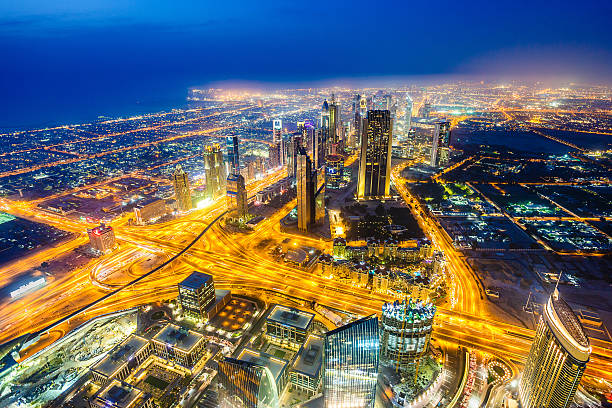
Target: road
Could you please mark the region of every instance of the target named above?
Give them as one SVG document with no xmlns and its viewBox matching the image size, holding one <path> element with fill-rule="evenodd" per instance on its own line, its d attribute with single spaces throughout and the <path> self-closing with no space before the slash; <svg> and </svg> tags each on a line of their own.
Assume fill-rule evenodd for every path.
<svg viewBox="0 0 612 408">
<path fill-rule="evenodd" d="M 332 242 L 283 234 L 278 227 L 278 222 L 295 204 L 289 203 L 271 217 L 259 223 L 251 234 L 232 234 L 225 229 L 222 222 L 213 223 L 201 239 L 194 241 L 202 230 L 225 211 L 225 202 L 221 197 L 205 208 L 194 210 L 178 219 L 146 227 L 128 226 L 123 218 L 113 224 L 120 247 L 114 254 L 97 259 L 65 276 L 50 283 L 44 288 L 17 300 L 0 305 L 3 311 L 0 317 L 1 342 L 48 327 L 99 299 L 103 300 L 64 321 L 42 336 L 41 345 L 95 316 L 155 301 L 174 298 L 177 294 L 177 283 L 195 269 L 214 275 L 215 287 L 250 293 L 280 294 L 361 315 L 379 313 L 383 303 L 394 298 L 331 280 L 273 260 L 256 248 L 261 240 L 299 239 L 301 243 L 330 251 Z M 473 272 L 460 253 L 455 250 L 439 226 L 424 213 L 407 190 L 401 178 L 402 165 L 393 169 L 392 180 L 403 199 L 413 208 L 419 224 L 437 248 L 445 252 L 451 277 L 451 298 L 448 306 L 438 308 L 434 337 L 452 346 L 462 345 L 496 355 L 522 364 L 528 353 L 533 331 L 507 323 L 493 320 L 487 314 L 487 300 Z M 594 345 L 592 358 L 586 374 L 612 380 L 612 344 L 603 342 Z M 37 220 L 68 229 L 82 232 L 89 226 L 85 223 L 70 222 L 37 210 L 4 202 L 8 212 L 26 212 Z M 178 254 L 191 242 L 195 243 L 174 261 L 146 276 L 136 254 L 142 253 L 141 262 L 155 255 L 169 259 Z M 286 176 L 279 171 L 248 185 L 250 195 Z M 117 263 L 122 264 L 127 273 L 113 277 L 111 284 L 104 275 Z M 0 270 L 0 278 L 7 279 L 17 270 L 10 265 Z M 56 256 L 67 250 L 69 246 L 61 246 L 45 255 Z M 117 292 L 118 287 L 129 283 L 140 275 L 142 279 Z M 29 356 L 36 351 L 35 347 L 28 351 Z"/>
</svg>

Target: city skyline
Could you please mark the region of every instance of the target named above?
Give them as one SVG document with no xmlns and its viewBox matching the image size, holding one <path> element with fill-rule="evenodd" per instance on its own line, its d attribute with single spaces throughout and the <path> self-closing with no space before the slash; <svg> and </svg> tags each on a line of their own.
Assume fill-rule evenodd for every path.
<svg viewBox="0 0 612 408">
<path fill-rule="evenodd" d="M 611 408 L 612 404 L 612 37 L 608 25 L 612 4 L 599 0 L 577 3 L 534 0 L 499 4 L 486 1 L 421 3 L 352 1 L 179 3 L 108 0 L 25 1 L 0 4 L 0 265 L 0 407 L 15 408 Z"/>
</svg>

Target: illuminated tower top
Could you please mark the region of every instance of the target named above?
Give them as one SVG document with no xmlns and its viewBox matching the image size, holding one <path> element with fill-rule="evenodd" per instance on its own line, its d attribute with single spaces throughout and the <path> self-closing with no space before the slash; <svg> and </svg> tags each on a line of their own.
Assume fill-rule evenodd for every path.
<svg viewBox="0 0 612 408">
<path fill-rule="evenodd" d="M 566 302 L 560 298 L 558 290 L 556 288 L 548 301 L 540 318 L 536 332 L 519 386 L 519 397 L 524 408 L 567 408 L 572 401 L 590 357 L 591 349 L 589 341 L 579 320 Z"/>
</svg>

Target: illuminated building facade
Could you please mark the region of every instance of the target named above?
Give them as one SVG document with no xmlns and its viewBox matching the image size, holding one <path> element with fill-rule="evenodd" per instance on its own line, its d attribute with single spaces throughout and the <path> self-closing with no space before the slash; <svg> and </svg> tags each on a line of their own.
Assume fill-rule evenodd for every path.
<svg viewBox="0 0 612 408">
<path fill-rule="evenodd" d="M 338 189 L 344 186 L 344 161 L 342 157 L 337 155 L 329 155 L 326 160 L 326 164 L 325 183 L 326 187 L 333 190 Z"/>
<path fill-rule="evenodd" d="M 91 247 L 96 251 L 102 253 L 107 253 L 111 251 L 115 246 L 115 236 L 112 227 L 102 224 L 92 229 L 87 230 L 90 242 Z"/>
<path fill-rule="evenodd" d="M 243 176 L 239 174 L 232 174 L 227 179 L 226 189 L 227 187 L 226 199 L 228 212 L 232 213 L 237 218 L 244 218 L 248 213 L 247 191 L 246 190 L 245 180 Z"/>
<path fill-rule="evenodd" d="M 213 276 L 199 272 L 194 272 L 178 284 L 179 296 L 179 300 L 182 309 L 185 314 L 194 318 L 202 320 L 207 316 L 207 310 L 212 306 L 216 299 L 214 285 Z"/>
<path fill-rule="evenodd" d="M 434 125 L 434 131 L 431 150 L 430 165 L 435 167 L 439 166 L 443 166 L 447 164 L 449 155 L 451 126 L 449 121 L 437 121 Z"/>
<path fill-rule="evenodd" d="M 207 146 L 204 155 L 204 165 L 206 180 L 206 190 L 208 198 L 215 198 L 222 194 L 224 190 L 227 177 L 223 155 L 221 148 L 218 144 L 211 146 Z M 228 157 L 230 160 L 230 165 L 233 170 L 234 167 L 232 162 L 234 159 L 234 152 L 230 153 L 228 149 Z M 237 155 L 237 150 L 235 154 Z"/>
<path fill-rule="evenodd" d="M 199 333 L 177 325 L 172 323 L 169 323 L 157 332 L 151 340 L 151 344 L 155 355 L 163 359 L 178 365 L 190 371 L 194 369 L 199 364 L 206 353 L 206 341 L 203 335 Z"/>
<path fill-rule="evenodd" d="M 266 318 L 266 337 L 271 343 L 283 346 L 291 349 L 298 350 L 306 340 L 312 329 L 314 321 L 314 314 L 306 312 L 286 306 L 276 305 L 270 312 Z"/>
<path fill-rule="evenodd" d="M 274 120 L 273 121 L 273 142 L 274 144 L 278 144 L 281 142 L 282 138 L 282 120 L 280 119 L 276 119 Z"/>
<path fill-rule="evenodd" d="M 336 103 L 334 95 L 332 94 L 331 102 L 328 106 L 329 110 L 329 129 L 328 138 L 329 142 L 333 145 L 337 145 L 340 140 L 339 134 L 340 114 L 340 106 Z"/>
<path fill-rule="evenodd" d="M 156 198 L 151 198 L 140 203 L 134 207 L 134 213 L 135 221 L 137 225 L 142 225 L 156 220 L 163 216 L 167 214 L 167 208 L 165 200 Z"/>
<path fill-rule="evenodd" d="M 392 121 L 389 110 L 370 110 L 364 123 L 364 129 L 362 133 L 360 161 L 357 194 L 357 199 L 365 199 L 384 196 L 388 196 L 390 191 L 391 160 L 392 152 Z"/>
<path fill-rule="evenodd" d="M 301 148 L 299 153 L 296 157 L 296 178 L 297 200 L 297 207 L 298 229 L 305 232 L 309 230 L 315 222 L 315 214 L 316 174 L 314 170 L 309 156 L 306 154 L 305 149 Z"/>
<path fill-rule="evenodd" d="M 223 357 L 218 364 L 218 375 L 224 398 L 233 406 L 242 406 L 248 408 L 277 408 L 279 405 L 278 397 L 279 393 L 272 373 L 269 368 L 254 362 L 246 361 L 227 357 Z"/>
<path fill-rule="evenodd" d="M 185 172 L 180 164 L 178 164 L 172 176 L 174 188 L 175 196 L 177 202 L 177 206 L 180 211 L 188 211 L 192 208 L 192 204 L 190 187 L 189 183 L 188 174 Z"/>
<path fill-rule="evenodd" d="M 115 380 L 105 387 L 100 389 L 89 401 L 90 408 L 154 408 L 156 405 L 151 395 L 134 386 Z"/>
<path fill-rule="evenodd" d="M 392 367 L 398 371 L 404 371 L 419 364 L 422 358 L 427 353 L 433 327 L 433 321 L 436 309 L 434 305 L 428 302 L 410 300 L 409 301 L 386 303 L 382 306 L 381 325 L 381 360 L 384 364 Z"/>
<path fill-rule="evenodd" d="M 226 141 L 227 153 L 228 154 L 229 172 L 231 174 L 240 174 L 239 150 L 238 146 L 239 142 L 238 140 L 238 136 L 230 136 L 232 137 L 227 137 Z M 222 157 L 221 160 L 222 163 Z"/>
<path fill-rule="evenodd" d="M 406 138 L 408 138 L 410 129 L 411 127 L 412 113 L 413 105 L 413 101 L 410 95 L 406 93 L 406 105 L 404 117 L 404 134 Z"/>
<path fill-rule="evenodd" d="M 591 350 L 590 343 L 578 318 L 567 304 L 559 297 L 559 293 L 556 288 L 544 308 L 544 312 L 540 317 L 536 332 L 519 386 L 519 398 L 523 408 L 565 408 L 571 404 L 590 356 Z"/>
<path fill-rule="evenodd" d="M 374 408 L 377 381 L 380 349 L 378 319 L 375 314 L 353 322 L 326 333 L 324 339 L 324 374 L 323 395 L 325 408 Z"/>
</svg>

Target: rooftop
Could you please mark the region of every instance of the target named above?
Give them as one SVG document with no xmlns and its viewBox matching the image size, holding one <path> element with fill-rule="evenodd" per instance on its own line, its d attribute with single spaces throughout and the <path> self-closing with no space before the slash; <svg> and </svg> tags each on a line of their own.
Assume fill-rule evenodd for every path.
<svg viewBox="0 0 612 408">
<path fill-rule="evenodd" d="M 213 276 L 199 272 L 194 272 L 191 274 L 181 282 L 178 284 L 181 286 L 191 288 L 196 290 L 201 288 L 201 287 L 213 282 Z"/>
<path fill-rule="evenodd" d="M 111 377 L 116 371 L 120 369 L 126 364 L 143 348 L 148 344 L 147 340 L 136 335 L 131 335 L 123 342 L 116 347 L 105 357 L 94 366 L 91 369 L 107 377 Z"/>
<path fill-rule="evenodd" d="M 96 399 L 103 401 L 107 406 L 120 408 L 129 407 L 138 405 L 137 400 L 146 397 L 141 390 L 135 387 L 127 385 L 122 385 L 122 383 L 117 380 L 113 380 L 107 387 L 103 389 L 97 394 Z"/>
<path fill-rule="evenodd" d="M 194 348 L 196 344 L 203 339 L 203 335 L 179 326 L 175 324 L 169 323 L 154 336 L 152 340 L 163 343 L 187 352 Z"/>
<path fill-rule="evenodd" d="M 283 371 L 288 364 L 286 360 L 274 357 L 272 355 L 248 348 L 243 349 L 237 359 L 248 362 L 262 366 L 268 368 L 272 374 L 274 378 L 277 383 L 280 376 L 282 375 Z"/>
<path fill-rule="evenodd" d="M 271 312 L 270 312 L 266 320 L 277 322 L 284 325 L 301 329 L 306 329 L 314 319 L 314 314 L 285 306 L 275 305 Z"/>
<path fill-rule="evenodd" d="M 301 348 L 293 365 L 293 370 L 304 374 L 310 377 L 317 377 L 321 368 L 324 342 L 322 337 L 314 335 L 309 335 L 305 343 Z"/>
<path fill-rule="evenodd" d="M 551 303 L 556 313 L 564 327 L 574 340 L 582 347 L 589 347 L 589 341 L 578 318 L 566 302 L 558 296 L 553 295 L 551 298 Z"/>
</svg>

